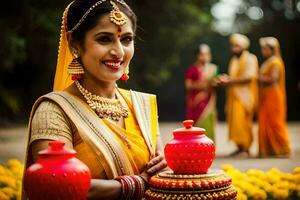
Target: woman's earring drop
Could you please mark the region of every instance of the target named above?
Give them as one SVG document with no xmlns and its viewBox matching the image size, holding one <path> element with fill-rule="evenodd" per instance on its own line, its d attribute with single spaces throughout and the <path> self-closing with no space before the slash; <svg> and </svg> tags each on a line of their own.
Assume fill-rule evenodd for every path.
<svg viewBox="0 0 300 200">
<path fill-rule="evenodd" d="M 121 80 L 126 81 L 129 79 L 129 74 L 128 76 L 129 72 L 129 68 L 128 65 L 125 69 L 125 71 L 121 77 Z"/>
<path fill-rule="evenodd" d="M 74 51 L 76 50 L 72 51 L 73 58 L 72 62 L 68 65 L 68 72 L 71 76 L 73 81 L 78 80 L 80 79 L 82 74 L 84 74 L 84 71 L 82 66 L 80 62 L 79 61 L 79 57 L 76 51 Z"/>
</svg>

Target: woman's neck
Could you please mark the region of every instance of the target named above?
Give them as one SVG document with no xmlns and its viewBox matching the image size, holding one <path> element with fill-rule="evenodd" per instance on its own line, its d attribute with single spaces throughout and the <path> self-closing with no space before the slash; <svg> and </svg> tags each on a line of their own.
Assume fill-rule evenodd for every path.
<svg viewBox="0 0 300 200">
<path fill-rule="evenodd" d="M 206 65 L 207 64 L 199 61 L 196 61 L 195 64 L 197 67 L 202 67 Z"/>
<path fill-rule="evenodd" d="M 108 82 L 102 81 L 90 79 L 84 79 L 80 80 L 81 85 L 87 90 L 93 94 L 103 97 L 111 99 L 114 99 L 116 95 L 116 85 L 114 81 Z"/>
</svg>

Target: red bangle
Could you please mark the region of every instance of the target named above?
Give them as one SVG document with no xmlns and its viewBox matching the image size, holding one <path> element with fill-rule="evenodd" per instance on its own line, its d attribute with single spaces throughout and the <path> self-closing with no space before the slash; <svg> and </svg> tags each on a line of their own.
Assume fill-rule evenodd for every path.
<svg viewBox="0 0 300 200">
<path fill-rule="evenodd" d="M 139 176 L 135 175 L 130 175 L 132 176 L 120 176 L 115 179 L 116 180 L 120 182 L 122 186 L 122 191 L 121 200 L 132 200 L 132 199 L 136 200 L 140 200 L 144 197 L 145 189 L 145 182 L 143 178 Z"/>
</svg>

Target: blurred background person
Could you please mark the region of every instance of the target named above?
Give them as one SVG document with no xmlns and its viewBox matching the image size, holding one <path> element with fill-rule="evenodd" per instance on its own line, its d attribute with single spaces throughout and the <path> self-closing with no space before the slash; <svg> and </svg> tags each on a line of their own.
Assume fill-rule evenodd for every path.
<svg viewBox="0 0 300 200">
<path fill-rule="evenodd" d="M 200 44 L 196 52 L 196 59 L 194 64 L 193 64 L 187 69 L 185 77 L 185 85 L 187 94 L 186 97 L 186 118 L 194 120 L 196 126 L 206 129 L 206 135 L 214 141 L 214 129 L 216 118 L 216 98 L 214 88 L 215 84 L 216 85 L 214 80 L 218 73 L 218 69 L 216 65 L 211 63 L 211 59 L 212 57 L 210 47 L 206 44 Z"/>
<path fill-rule="evenodd" d="M 291 150 L 288 132 L 286 122 L 286 101 L 285 78 L 285 66 L 280 51 L 280 46 L 278 40 L 273 37 L 260 38 L 259 42 L 261 47 L 261 52 L 265 60 L 260 69 L 259 76 L 259 109 L 258 113 L 259 131 L 259 152 L 260 156 L 282 155 L 287 156 L 290 154 Z"/>
<path fill-rule="evenodd" d="M 241 34 L 232 34 L 229 39 L 232 53 L 234 54 L 229 64 L 228 70 L 228 74 L 219 75 L 218 79 L 223 85 L 228 86 L 226 105 L 226 112 L 229 129 L 229 137 L 237 146 L 237 150 L 230 155 L 233 156 L 248 156 L 250 147 L 253 139 L 252 132 L 253 120 L 257 99 L 257 82 L 258 64 L 257 57 L 249 52 L 247 50 L 250 44 L 249 38 Z"/>
</svg>

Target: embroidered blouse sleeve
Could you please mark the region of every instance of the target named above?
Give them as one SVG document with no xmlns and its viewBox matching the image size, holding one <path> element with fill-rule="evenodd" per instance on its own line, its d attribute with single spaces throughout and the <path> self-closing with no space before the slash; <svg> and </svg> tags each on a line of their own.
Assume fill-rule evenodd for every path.
<svg viewBox="0 0 300 200">
<path fill-rule="evenodd" d="M 73 139 L 74 126 L 61 108 L 55 103 L 51 101 L 43 101 L 38 107 L 32 119 L 31 125 L 31 129 L 30 142 L 31 143 L 36 140 L 42 139 L 53 140 L 61 140 L 70 142 L 72 144 Z"/>
</svg>

